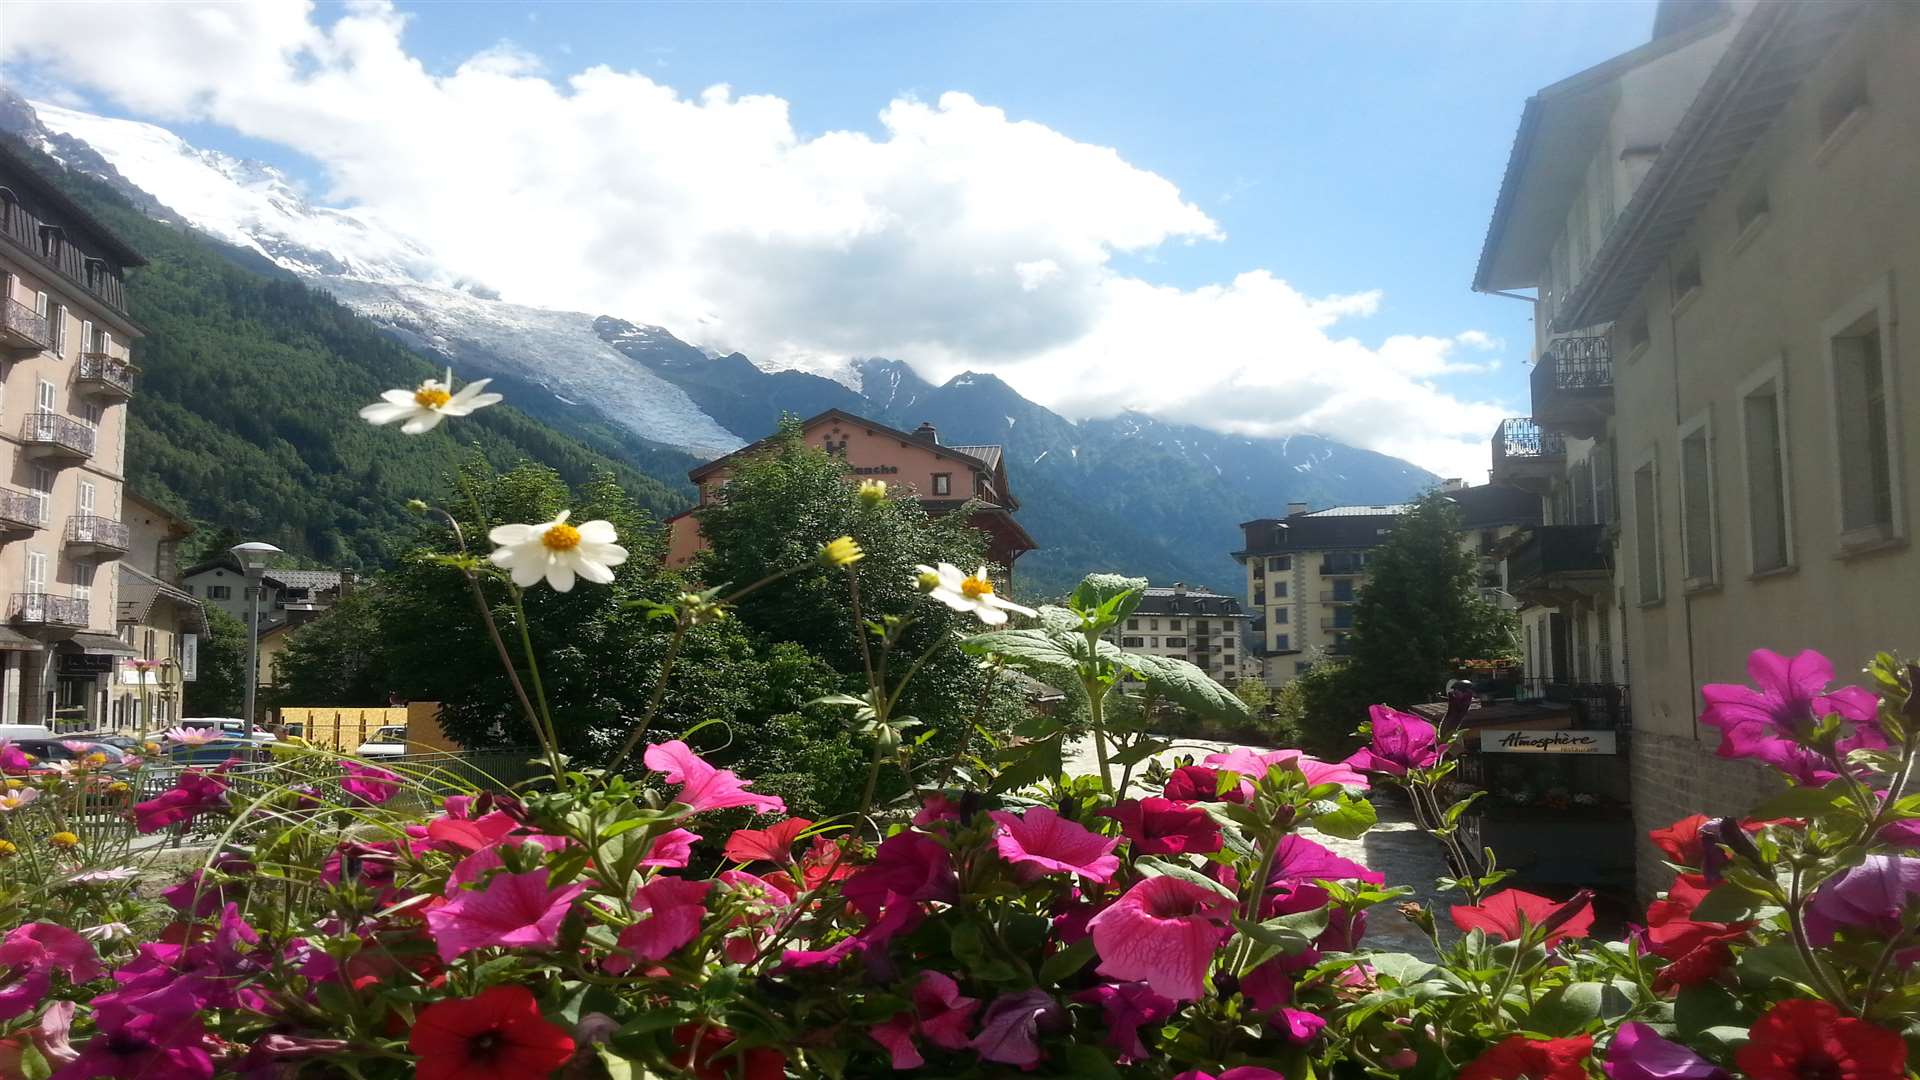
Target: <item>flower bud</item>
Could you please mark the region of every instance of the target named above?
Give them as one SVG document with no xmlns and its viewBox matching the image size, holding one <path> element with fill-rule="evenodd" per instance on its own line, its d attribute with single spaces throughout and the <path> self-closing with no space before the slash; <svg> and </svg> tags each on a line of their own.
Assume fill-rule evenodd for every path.
<svg viewBox="0 0 1920 1080">
<path fill-rule="evenodd" d="M 940 587 L 941 581 L 937 572 L 927 571 L 916 575 L 916 588 L 923 593 L 931 593 Z"/>
<path fill-rule="evenodd" d="M 857 542 L 850 536 L 842 536 L 822 545 L 820 552 L 820 560 L 826 565 L 836 567 L 848 567 L 866 556 Z"/>
<path fill-rule="evenodd" d="M 406 507 L 411 513 L 422 514 L 427 513 L 430 509 L 429 505 L 423 500 L 416 498 L 407 500 Z"/>
<path fill-rule="evenodd" d="M 1397 905 L 1397 909 L 1406 920 L 1419 928 L 1425 933 L 1432 935 L 1435 931 L 1435 918 L 1430 910 L 1417 903 L 1410 901 L 1404 901 Z"/>
<path fill-rule="evenodd" d="M 869 506 L 875 506 L 886 501 L 888 486 L 885 481 L 877 479 L 865 479 L 860 482 L 858 489 L 858 496 L 861 502 Z"/>
</svg>

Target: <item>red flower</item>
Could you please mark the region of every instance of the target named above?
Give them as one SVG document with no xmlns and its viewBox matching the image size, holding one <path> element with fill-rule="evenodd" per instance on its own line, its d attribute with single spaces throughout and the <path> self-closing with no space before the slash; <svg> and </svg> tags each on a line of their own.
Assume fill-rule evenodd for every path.
<svg viewBox="0 0 1920 1080">
<path fill-rule="evenodd" d="M 734 1052 L 731 1048 L 737 1037 L 725 1028 L 701 1028 L 694 1025 L 684 1025 L 674 1030 L 674 1041 L 681 1049 L 670 1061 L 681 1070 L 690 1069 L 697 1080 L 784 1080 L 786 1059 L 780 1051 L 763 1047 Z"/>
<path fill-rule="evenodd" d="M 544 1019 L 531 992 L 522 986 L 492 986 L 474 998 L 445 1000 L 422 1008 L 410 1035 L 409 1048 L 418 1058 L 417 1080 L 521 1080 L 548 1075 L 572 1057 L 576 1045 L 567 1030 Z"/>
<path fill-rule="evenodd" d="M 1663 898 L 1648 905 L 1647 951 L 1671 961 L 1660 973 L 1654 986 L 1660 990 L 1689 986 L 1711 979 L 1731 962 L 1732 956 L 1727 943 L 1743 937 L 1754 924 L 1750 922 L 1722 923 L 1693 921 L 1689 916 L 1711 889 L 1700 875 L 1681 875 Z"/>
<path fill-rule="evenodd" d="M 1587 936 L 1594 919 L 1590 894 L 1578 895 L 1572 900 L 1563 903 L 1517 889 L 1508 889 L 1490 896 L 1481 906 L 1454 905 L 1451 909 L 1452 922 L 1462 931 L 1481 930 L 1508 940 L 1520 938 L 1523 927 L 1534 928 L 1551 925 L 1545 941 L 1549 947 L 1562 938 Z"/>
<path fill-rule="evenodd" d="M 1175 768 L 1167 781 L 1163 793 L 1166 798 L 1177 801 L 1244 801 L 1244 796 L 1237 787 L 1230 789 L 1225 796 L 1218 793 L 1219 771 L 1205 766 L 1193 765 Z"/>
<path fill-rule="evenodd" d="M 728 840 L 723 853 L 727 859 L 742 863 L 762 860 L 780 863 L 792 862 L 791 848 L 797 837 L 814 823 L 809 819 L 794 817 L 782 821 L 766 829 L 743 829 L 735 831 Z"/>
<path fill-rule="evenodd" d="M 1591 1054 L 1593 1041 L 1587 1036 L 1546 1040 L 1533 1040 L 1514 1034 L 1484 1052 L 1458 1075 L 1460 1080 L 1587 1080 L 1586 1060 Z"/>
<path fill-rule="evenodd" d="M 1130 840 L 1134 854 L 1202 854 L 1220 851 L 1223 843 L 1221 830 L 1204 810 L 1183 805 L 1164 798 L 1149 798 L 1142 800 L 1129 799 L 1098 813 L 1119 821 L 1124 835 Z"/>
<path fill-rule="evenodd" d="M 1905 1075 L 1907 1048 L 1899 1034 L 1843 1014 L 1829 1002 L 1810 999 L 1791 999 L 1775 1005 L 1750 1028 L 1750 1041 L 1735 1054 L 1736 1065 L 1752 1080 L 1794 1080 L 1814 1076 L 1842 1080 L 1898 1080 Z"/>
<path fill-rule="evenodd" d="M 1673 863 L 1689 867 L 1701 867 L 1705 858 L 1704 841 L 1699 833 L 1712 819 L 1703 814 L 1694 814 L 1676 821 L 1665 828 L 1650 830 L 1648 835 L 1653 844 Z M 1747 820 L 1742 822 L 1742 828 L 1749 833 L 1757 832 L 1764 826 L 1787 823 L 1793 819 L 1780 818 L 1765 820 Z"/>
</svg>

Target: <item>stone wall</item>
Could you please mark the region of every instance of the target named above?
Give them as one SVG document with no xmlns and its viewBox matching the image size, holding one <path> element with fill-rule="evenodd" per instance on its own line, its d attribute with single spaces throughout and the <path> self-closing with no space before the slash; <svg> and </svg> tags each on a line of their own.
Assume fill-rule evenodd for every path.
<svg viewBox="0 0 1920 1080">
<path fill-rule="evenodd" d="M 1718 741 L 1718 731 L 1707 730 L 1708 739 L 1698 740 L 1636 729 L 1631 742 L 1632 801 L 1636 827 L 1636 887 L 1643 901 L 1668 884 L 1672 876 L 1663 864 L 1662 855 L 1647 838 L 1647 833 L 1696 812 L 1714 816 L 1742 814 L 1784 785 L 1772 773 L 1750 761 L 1721 759 L 1712 752 Z"/>
</svg>

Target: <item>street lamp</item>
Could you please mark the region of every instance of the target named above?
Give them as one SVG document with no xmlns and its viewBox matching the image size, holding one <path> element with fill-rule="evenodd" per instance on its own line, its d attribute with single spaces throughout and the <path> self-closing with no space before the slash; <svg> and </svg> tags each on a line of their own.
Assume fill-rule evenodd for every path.
<svg viewBox="0 0 1920 1080">
<path fill-rule="evenodd" d="M 262 580 L 270 557 L 282 553 L 280 549 L 265 542 L 244 542 L 229 549 L 239 562 L 248 583 L 247 588 L 250 600 L 248 669 L 244 701 L 243 736 L 251 742 L 254 729 L 258 674 L 259 617 Z"/>
</svg>

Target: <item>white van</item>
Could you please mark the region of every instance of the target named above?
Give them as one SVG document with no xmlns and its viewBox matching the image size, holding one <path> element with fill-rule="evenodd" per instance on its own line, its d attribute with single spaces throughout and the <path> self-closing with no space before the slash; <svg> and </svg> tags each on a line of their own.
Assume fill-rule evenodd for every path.
<svg viewBox="0 0 1920 1080">
<path fill-rule="evenodd" d="M 12 725 L 0 725 L 0 742 L 10 742 L 18 740 L 47 740 L 59 737 L 46 725 L 32 725 L 14 724 Z"/>
</svg>

